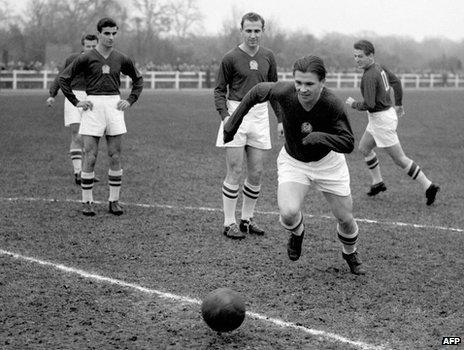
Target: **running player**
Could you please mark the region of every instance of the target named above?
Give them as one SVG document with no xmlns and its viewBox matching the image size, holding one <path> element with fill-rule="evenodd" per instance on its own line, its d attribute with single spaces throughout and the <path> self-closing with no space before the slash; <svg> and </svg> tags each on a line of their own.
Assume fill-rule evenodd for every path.
<svg viewBox="0 0 464 350">
<path fill-rule="evenodd" d="M 268 101 L 282 120 L 285 140 L 285 144 L 277 158 L 278 178 L 278 201 L 281 225 L 289 232 L 287 251 L 290 260 L 295 261 L 300 258 L 305 230 L 301 209 L 306 195 L 311 185 L 322 192 L 338 222 L 337 235 L 342 245 L 342 256 L 346 261 L 352 273 L 358 275 L 365 274 L 357 251 L 358 227 L 353 217 L 349 170 L 343 153 L 350 153 L 354 148 L 354 137 L 342 102 L 328 89 L 324 87 L 326 71 L 323 61 L 318 56 L 307 56 L 297 60 L 293 67 L 294 82 L 260 83 L 249 91 L 224 127 L 224 142 L 230 141 L 240 128 L 246 114 L 254 105 Z"/>
<path fill-rule="evenodd" d="M 223 142 L 223 126 L 248 91 L 259 82 L 277 81 L 277 68 L 273 53 L 269 50 L 260 46 L 260 40 L 264 31 L 265 21 L 258 13 L 247 13 L 242 17 L 241 24 L 242 43 L 227 53 L 222 60 L 219 70 L 216 87 L 214 91 L 215 106 L 220 115 L 222 122 L 218 132 L 216 146 L 225 148 L 227 173 L 222 185 L 222 191 L 224 218 L 223 234 L 232 239 L 243 239 L 246 233 L 262 235 L 265 233 L 253 220 L 255 206 L 260 193 L 264 151 L 271 148 L 268 112 L 266 103 L 259 104 L 249 111 L 242 126 L 232 142 L 226 145 Z M 240 224 L 237 228 L 235 213 L 239 194 L 239 185 L 245 154 L 246 156 L 247 173 L 243 186 L 243 199 Z M 281 124 L 277 127 L 281 130 Z"/>
<path fill-rule="evenodd" d="M 98 37 L 99 41 L 95 49 L 89 51 L 77 57 L 72 64 L 63 71 L 59 79 L 61 88 L 64 94 L 72 104 L 84 110 L 79 131 L 82 136 L 84 149 L 81 179 L 83 210 L 83 214 L 87 216 L 94 216 L 93 197 L 94 169 L 98 152 L 99 141 L 102 136 L 106 136 L 109 160 L 109 169 L 108 173 L 109 185 L 109 212 L 115 215 L 123 215 L 123 210 L 119 203 L 119 197 L 122 179 L 121 154 L 121 145 L 122 135 L 127 132 L 124 117 L 124 111 L 137 101 L 143 88 L 143 78 L 136 68 L 134 63 L 129 57 L 114 49 L 115 38 L 119 28 L 112 18 L 102 18 L 97 25 Z M 84 75 L 87 98 L 80 101 L 72 91 L 71 84 L 74 77 L 81 73 Z M 121 73 L 129 76 L 132 80 L 132 89 L 128 99 L 121 99 L 119 90 Z"/>
<path fill-rule="evenodd" d="M 77 108 L 66 99 L 65 98 L 64 107 L 64 122 L 65 126 L 70 128 L 71 134 L 71 139 L 69 153 L 73 167 L 75 183 L 80 186 L 80 173 L 82 169 L 82 139 L 78 133 L 81 120 L 82 109 Z M 72 54 L 65 60 L 64 69 L 72 63 L 77 56 L 96 47 L 99 38 L 93 34 L 84 34 L 81 39 L 82 48 L 81 52 Z M 73 79 L 71 83 L 72 90 L 78 99 L 82 100 L 86 98 L 84 75 L 80 74 Z M 49 88 L 49 96 L 46 101 L 48 106 L 52 108 L 59 89 L 59 73 Z"/>
<path fill-rule="evenodd" d="M 367 111 L 368 119 L 368 124 L 359 144 L 359 150 L 363 155 L 372 179 L 372 184 L 367 195 L 374 196 L 387 189 L 382 177 L 377 156 L 373 149 L 376 147 L 383 148 L 396 164 L 404 170 L 411 178 L 419 183 L 424 190 L 427 205 L 433 204 L 440 187 L 429 180 L 418 165 L 404 153 L 396 131 L 398 122 L 398 117 L 402 117 L 405 113 L 402 104 L 402 88 L 400 80 L 385 67 L 376 63 L 374 58 L 375 50 L 373 44 L 366 40 L 360 40 L 354 44 L 354 57 L 358 67 L 364 70 L 360 88 L 364 101 L 359 102 L 349 96 L 345 102 L 354 109 L 361 111 Z M 390 96 L 390 87 L 394 92 L 396 107 L 393 106 Z"/>
</svg>

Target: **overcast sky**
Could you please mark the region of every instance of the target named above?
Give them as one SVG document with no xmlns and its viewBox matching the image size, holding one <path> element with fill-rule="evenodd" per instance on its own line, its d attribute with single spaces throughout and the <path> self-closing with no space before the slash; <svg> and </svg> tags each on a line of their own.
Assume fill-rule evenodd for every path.
<svg viewBox="0 0 464 350">
<path fill-rule="evenodd" d="M 419 41 L 429 37 L 444 37 L 452 40 L 459 41 L 464 39 L 464 0 L 311 0 L 196 0 L 203 14 L 204 29 L 207 34 L 214 34 L 221 30 L 223 21 L 232 18 L 232 9 L 236 9 L 240 14 L 251 11 L 258 12 L 265 18 L 277 23 L 282 30 L 301 31 L 314 34 L 319 37 L 325 33 L 336 32 L 348 34 L 355 34 L 365 31 L 371 31 L 383 36 L 392 34 L 411 37 Z M 29 0 L 7 0 L 11 8 L 20 11 Z"/>
</svg>

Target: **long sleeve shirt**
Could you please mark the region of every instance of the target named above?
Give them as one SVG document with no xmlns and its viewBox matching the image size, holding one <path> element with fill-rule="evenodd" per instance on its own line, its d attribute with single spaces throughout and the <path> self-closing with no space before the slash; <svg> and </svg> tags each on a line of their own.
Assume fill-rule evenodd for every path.
<svg viewBox="0 0 464 350">
<path fill-rule="evenodd" d="M 214 100 L 216 108 L 223 120 L 229 115 L 227 105 L 227 99 L 237 101 L 241 101 L 247 92 L 258 83 L 263 82 L 276 82 L 278 78 L 276 60 L 271 50 L 261 47 L 255 55 L 251 56 L 237 46 L 226 54 L 223 59 L 219 68 L 217 79 L 217 84 L 214 90 Z"/>
<path fill-rule="evenodd" d="M 127 75 L 132 79 L 132 89 L 127 101 L 132 105 L 139 97 L 143 88 L 143 77 L 136 68 L 134 63 L 130 58 L 114 49 L 106 59 L 96 49 L 92 49 L 79 56 L 61 73 L 59 78 L 60 86 L 65 96 L 73 105 L 77 105 L 79 101 L 71 90 L 71 83 L 76 75 L 83 73 L 85 81 L 85 90 L 88 95 L 120 95 L 120 73 Z"/>
<path fill-rule="evenodd" d="M 401 107 L 403 94 L 402 90 L 401 81 L 391 72 L 385 67 L 375 63 L 374 63 L 365 69 L 361 80 L 361 91 L 364 101 L 353 103 L 352 108 L 362 111 L 366 110 L 372 113 L 383 111 L 388 109 L 393 105 L 390 97 L 390 88 L 394 89 L 395 104 Z"/>
<path fill-rule="evenodd" d="M 85 91 L 85 79 L 82 73 L 74 77 L 74 78 L 71 83 L 71 89 L 74 90 L 81 91 Z M 55 78 L 51 85 L 50 84 L 49 93 L 51 97 L 56 97 L 60 88 L 59 81 L 59 76 L 61 72 L 55 77 Z M 75 59 L 77 57 L 83 53 L 81 52 L 77 53 L 74 53 L 67 57 L 63 68 L 61 71 L 62 71 L 72 63 Z"/>
<path fill-rule="evenodd" d="M 323 88 L 320 97 L 310 111 L 306 111 L 298 100 L 298 95 L 293 82 L 280 82 L 276 83 L 259 83 L 247 93 L 224 127 L 224 136 L 233 137 L 237 131 L 244 117 L 255 104 L 269 101 L 275 112 L 280 114 L 283 125 L 285 140 L 285 148 L 289 155 L 298 160 L 304 162 L 318 161 L 324 157 L 331 151 L 342 153 L 350 153 L 354 148 L 354 138 L 344 105 L 329 89 Z M 307 134 L 302 129 L 302 124 L 310 123 L 314 130 L 308 135 L 309 143 L 305 145 L 301 142 Z"/>
</svg>

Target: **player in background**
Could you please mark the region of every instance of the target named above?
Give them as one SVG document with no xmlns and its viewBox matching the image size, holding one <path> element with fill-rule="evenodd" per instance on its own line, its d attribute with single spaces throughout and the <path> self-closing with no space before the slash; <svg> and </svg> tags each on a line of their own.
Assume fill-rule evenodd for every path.
<svg viewBox="0 0 464 350">
<path fill-rule="evenodd" d="M 80 185 L 80 173 L 82 169 L 82 139 L 78 133 L 81 120 L 82 109 L 77 108 L 66 99 L 64 100 L 64 122 L 65 126 L 70 128 L 71 134 L 71 139 L 69 153 L 72 162 L 75 180 L 76 185 Z M 82 48 L 81 52 L 72 54 L 65 60 L 64 69 L 72 63 L 77 56 L 96 47 L 99 38 L 93 34 L 84 34 L 81 39 Z M 71 86 L 73 92 L 77 98 L 82 100 L 86 97 L 84 76 L 81 74 L 72 79 Z M 46 101 L 46 102 L 49 107 L 53 107 L 59 88 L 59 73 L 52 83 L 49 89 L 49 96 Z"/>
<path fill-rule="evenodd" d="M 377 156 L 373 149 L 376 147 L 383 148 L 396 164 L 404 170 L 410 177 L 421 185 L 425 193 L 427 206 L 433 204 L 440 187 L 430 181 L 416 163 L 405 155 L 397 134 L 398 117 L 402 117 L 405 113 L 402 104 L 402 90 L 401 81 L 385 67 L 376 63 L 374 58 L 375 50 L 373 44 L 366 40 L 359 40 L 354 45 L 354 57 L 358 67 L 364 70 L 361 82 L 361 93 L 364 100 L 359 102 L 349 96 L 345 102 L 354 109 L 361 111 L 367 111 L 368 119 L 368 124 L 358 146 L 363 156 L 372 178 L 372 184 L 367 196 L 374 196 L 387 189 L 382 177 Z M 396 107 L 393 106 L 390 96 L 390 88 L 393 89 Z"/>
<path fill-rule="evenodd" d="M 261 103 L 250 110 L 233 141 L 226 145 L 223 142 L 223 126 L 248 91 L 259 82 L 277 81 L 277 69 L 274 54 L 269 50 L 259 45 L 265 26 L 265 21 L 260 15 L 252 12 L 244 15 L 241 21 L 241 30 L 242 42 L 223 57 L 219 70 L 214 95 L 215 106 L 222 120 L 217 137 L 216 146 L 225 148 L 227 173 L 222 185 L 222 191 L 224 218 L 223 234 L 232 239 L 241 239 L 245 237 L 245 233 L 263 235 L 264 231 L 253 221 L 255 205 L 260 194 L 264 152 L 271 148 L 269 121 L 267 103 Z M 243 171 L 243 164 L 246 155 L 246 177 L 242 188 L 243 196 L 240 224 L 237 228 L 235 213 L 239 194 L 239 184 Z M 278 130 L 283 129 L 279 123 Z"/>
<path fill-rule="evenodd" d="M 109 212 L 115 215 L 123 215 L 123 210 L 119 203 L 119 198 L 122 179 L 121 154 L 122 135 L 127 132 L 124 117 L 124 111 L 137 101 L 143 89 L 143 79 L 132 60 L 124 54 L 114 49 L 114 45 L 118 28 L 116 22 L 110 18 L 103 18 L 97 23 L 98 41 L 96 48 L 78 56 L 61 74 L 59 80 L 61 89 L 68 100 L 83 111 L 79 132 L 82 136 L 84 149 L 81 179 L 83 210 L 85 216 L 95 216 L 93 201 L 94 169 L 97 157 L 100 138 L 104 135 L 106 136 L 109 164 L 108 178 L 109 186 Z M 80 74 L 84 75 L 87 98 L 79 100 L 73 92 L 71 85 L 74 78 Z M 119 90 L 121 73 L 128 76 L 132 79 L 132 88 L 128 99 L 121 99 Z"/>
<path fill-rule="evenodd" d="M 302 209 L 303 203 L 311 185 L 322 192 L 338 222 L 336 230 L 338 238 L 342 245 L 342 256 L 346 261 L 352 273 L 358 275 L 365 274 L 357 251 L 358 227 L 352 213 L 353 207 L 350 186 L 350 176 L 344 153 L 351 153 L 354 148 L 354 138 L 344 105 L 330 90 L 324 87 L 326 72 L 323 60 L 316 56 L 305 56 L 294 63 L 293 70 L 294 82 L 260 83 L 249 91 L 224 127 L 224 142 L 230 142 L 244 120 L 245 116 L 253 105 L 269 101 L 277 114 L 279 113 L 283 124 L 285 143 L 277 159 L 278 179 L 277 197 L 280 214 L 280 223 L 289 233 L 287 252 L 290 260 L 295 261 L 300 258 L 305 230 Z"/>
</svg>

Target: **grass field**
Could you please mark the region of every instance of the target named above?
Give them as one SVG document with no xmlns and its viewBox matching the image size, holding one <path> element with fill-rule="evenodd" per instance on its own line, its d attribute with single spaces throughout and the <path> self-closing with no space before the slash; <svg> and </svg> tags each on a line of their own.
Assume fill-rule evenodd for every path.
<svg viewBox="0 0 464 350">
<path fill-rule="evenodd" d="M 3 90 L 0 94 L 0 179 L 0 349 L 441 349 L 443 336 L 464 337 L 464 227 L 463 204 L 464 101 L 462 91 L 405 91 L 406 117 L 400 120 L 399 135 L 406 153 L 420 165 L 428 177 L 441 186 L 436 203 L 428 208 L 422 190 L 382 152 L 378 152 L 388 191 L 374 198 L 365 196 L 370 180 L 361 155 L 356 150 L 348 156 L 355 216 L 361 229 L 359 250 L 368 271 L 367 276 L 353 277 L 342 259 L 334 221 L 321 194 L 312 189 L 305 204 L 307 235 L 301 260 L 293 263 L 288 260 L 285 247 L 287 236 L 278 223 L 276 195 L 276 158 L 281 145 L 275 134 L 275 120 L 271 120 L 274 149 L 268 153 L 261 195 L 257 208 L 256 220 L 268 231 L 264 237 L 248 237 L 239 243 L 222 237 L 221 186 L 225 172 L 224 154 L 214 146 L 219 119 L 215 111 L 211 91 L 147 91 L 125 116 L 129 133 L 124 138 L 122 199 L 126 213 L 117 218 L 107 213 L 107 172 L 106 145 L 102 142 L 96 172 L 102 180 L 94 189 L 98 215 L 90 219 L 81 215 L 80 189 L 73 184 L 71 164 L 67 154 L 70 132 L 63 127 L 62 95 L 53 109 L 45 107 L 46 94 L 42 91 L 11 92 Z M 237 331 L 217 335 L 202 322 L 199 303 L 209 291 L 219 287 L 229 287 L 243 294 L 249 312 L 244 323 Z M 349 110 L 357 142 L 366 124 L 366 115 Z M 348 95 L 359 97 L 358 90 L 336 92 L 344 100 Z"/>
</svg>

